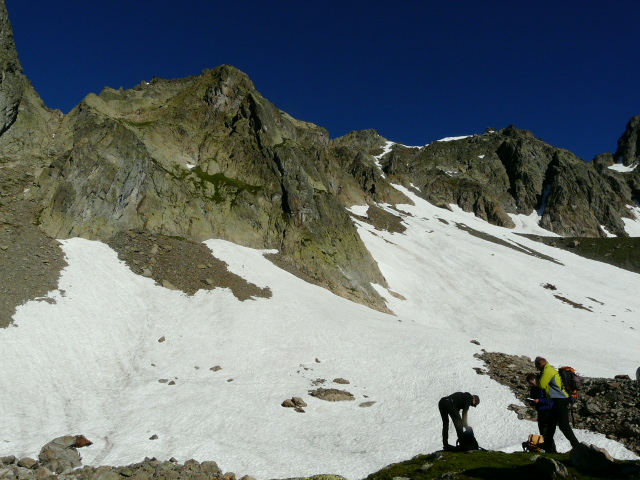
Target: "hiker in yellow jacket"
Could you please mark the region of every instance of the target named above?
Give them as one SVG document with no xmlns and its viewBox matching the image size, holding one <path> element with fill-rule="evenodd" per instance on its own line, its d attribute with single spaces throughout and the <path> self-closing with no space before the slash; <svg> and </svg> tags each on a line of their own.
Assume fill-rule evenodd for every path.
<svg viewBox="0 0 640 480">
<path fill-rule="evenodd" d="M 565 391 L 564 386 L 557 370 L 542 357 L 536 357 L 535 362 L 535 367 L 541 372 L 539 386 L 545 390 L 547 398 L 552 399 L 553 403 L 549 416 L 546 434 L 544 437 L 544 448 L 546 452 L 555 453 L 557 452 L 553 437 L 557 426 L 561 431 L 573 447 L 578 446 L 579 442 L 572 430 L 569 420 L 569 409 L 570 401 L 569 394 Z"/>
</svg>

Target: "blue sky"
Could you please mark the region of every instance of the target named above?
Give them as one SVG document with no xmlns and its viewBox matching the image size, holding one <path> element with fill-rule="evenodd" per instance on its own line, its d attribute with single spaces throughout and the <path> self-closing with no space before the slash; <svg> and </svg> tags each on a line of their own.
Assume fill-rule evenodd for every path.
<svg viewBox="0 0 640 480">
<path fill-rule="evenodd" d="M 248 74 L 265 97 L 293 116 L 328 128 L 333 139 L 354 130 L 373 128 L 388 139 L 410 145 L 421 145 L 443 137 L 482 133 L 487 127 L 502 128 L 511 124 L 533 131 L 537 137 L 589 160 L 599 153 L 613 151 L 631 116 L 640 115 L 640 28 L 640 4 L 636 0 L 541 2 L 448 0 L 444 1 L 278 1 L 156 0 L 152 2 L 124 0 L 96 1 L 6 0 L 21 61 L 27 74 L 48 106 L 68 112 L 90 92 L 99 93 L 104 86 L 130 88 L 153 77 L 176 78 L 199 74 L 204 69 L 230 63 Z"/>
</svg>

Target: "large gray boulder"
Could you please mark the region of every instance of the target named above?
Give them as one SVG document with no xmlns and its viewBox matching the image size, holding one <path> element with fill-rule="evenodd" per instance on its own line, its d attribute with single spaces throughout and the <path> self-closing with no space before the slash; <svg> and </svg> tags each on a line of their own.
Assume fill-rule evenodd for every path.
<svg viewBox="0 0 640 480">
<path fill-rule="evenodd" d="M 615 470 L 616 466 L 612 457 L 605 449 L 592 445 L 588 445 L 585 443 L 581 443 L 571 450 L 571 458 L 574 468 L 580 472 L 589 473 L 611 473 Z"/>
<path fill-rule="evenodd" d="M 84 435 L 74 435 L 72 436 L 65 436 L 59 437 L 51 441 L 42 447 L 38 459 L 42 466 L 56 473 L 61 473 L 67 470 L 82 466 L 81 457 L 77 450 L 79 448 L 93 444 Z"/>
<path fill-rule="evenodd" d="M 560 462 L 550 457 L 538 456 L 536 459 L 534 464 L 541 475 L 541 478 L 556 480 L 567 478 L 569 475 L 567 468 Z"/>
</svg>

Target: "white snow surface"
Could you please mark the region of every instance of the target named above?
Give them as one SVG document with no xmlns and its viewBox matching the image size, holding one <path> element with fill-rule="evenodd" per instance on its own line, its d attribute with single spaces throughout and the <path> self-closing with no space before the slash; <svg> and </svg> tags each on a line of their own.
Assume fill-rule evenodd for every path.
<svg viewBox="0 0 640 480">
<path fill-rule="evenodd" d="M 640 237 L 640 206 L 629 206 L 630 212 L 634 218 L 633 219 L 623 218 L 622 219 L 625 225 L 625 231 L 629 236 L 634 237 Z"/>
<path fill-rule="evenodd" d="M 387 177 L 386 176 L 382 170 L 381 163 L 380 165 L 380 160 L 391 151 L 395 143 L 391 141 L 386 141 L 382 148 L 382 153 L 376 156 L 374 156 L 376 166 L 377 166 L 381 173 L 383 178 Z"/>
<path fill-rule="evenodd" d="M 347 210 L 353 214 L 356 215 L 363 216 L 367 216 L 368 211 L 369 207 L 368 205 L 353 205 L 355 206 L 348 207 Z"/>
<path fill-rule="evenodd" d="M 465 135 L 463 136 L 457 136 L 447 137 L 434 141 L 437 142 L 446 142 L 459 140 L 471 137 L 474 135 Z"/>
<path fill-rule="evenodd" d="M 533 211 L 530 215 L 519 215 L 509 214 L 516 227 L 512 231 L 515 233 L 525 233 L 552 237 L 556 237 L 560 236 L 539 226 L 540 221 L 542 217 L 537 211 Z"/>
<path fill-rule="evenodd" d="M 468 414 L 481 447 L 516 452 L 530 433 L 538 433 L 535 423 L 519 420 L 507 405 L 518 402 L 510 390 L 473 370 L 484 365 L 473 355 L 484 350 L 534 357 L 541 354 L 556 366 L 570 364 L 585 376 L 633 375 L 640 363 L 640 298 L 637 294 L 638 275 L 535 242 L 461 212 L 437 208 L 403 189 L 416 205 L 398 205 L 407 230 L 401 234 L 375 230 L 371 225 L 355 220 L 362 239 L 378 263 L 390 289 L 376 286 L 396 315 L 384 314 L 348 301 L 277 268 L 259 252 L 217 239 L 205 242 L 216 256 L 228 263 L 230 270 L 259 286 L 271 288 L 272 297 L 240 302 L 225 288 L 188 295 L 156 286 L 152 280 L 133 274 L 107 245 L 78 238 L 62 241 L 69 266 L 63 271 L 57 291 L 19 307 L 12 326 L 0 331 L 0 454 L 36 457 L 42 445 L 60 435 L 83 434 L 95 443 L 81 450 L 84 465 L 123 465 L 145 458 L 215 460 L 223 470 L 264 479 L 331 473 L 357 480 L 389 464 L 442 448 L 438 399 L 459 390 L 479 395 L 482 403 Z M 349 390 L 357 400 L 331 403 L 307 395 L 315 379 L 327 379 L 323 387 Z M 638 458 L 621 445 L 602 436 L 577 429 L 577 439 L 603 447 L 618 459 Z M 291 396 L 301 396 L 308 404 L 303 414 L 280 405 Z M 561 432 L 555 437 L 560 451 L 570 449 Z M 589 309 L 577 309 L 557 298 L 557 294 Z M 525 231 L 536 222 L 521 219 L 518 230 Z M 484 233 L 484 238 L 459 228 L 462 224 Z M 331 383 L 339 376 L 350 381 L 348 385 Z"/>
<path fill-rule="evenodd" d="M 638 163 L 637 162 L 629 166 L 626 166 L 621 163 L 617 163 L 608 167 L 609 169 L 622 173 L 627 173 L 632 172 L 638 167 Z"/>
</svg>

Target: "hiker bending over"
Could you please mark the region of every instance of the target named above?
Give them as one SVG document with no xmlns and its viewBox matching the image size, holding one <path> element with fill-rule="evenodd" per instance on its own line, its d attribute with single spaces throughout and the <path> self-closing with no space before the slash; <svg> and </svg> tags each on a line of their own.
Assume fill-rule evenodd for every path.
<svg viewBox="0 0 640 480">
<path fill-rule="evenodd" d="M 457 392 L 440 399 L 438 406 L 442 418 L 443 426 L 442 434 L 443 440 L 443 448 L 446 450 L 454 448 L 448 442 L 449 418 L 450 416 L 453 423 L 459 440 L 461 440 L 465 429 L 468 429 L 467 416 L 468 410 L 470 406 L 476 407 L 479 403 L 479 397 L 466 392 Z M 462 410 L 462 416 L 459 414 Z"/>
<path fill-rule="evenodd" d="M 526 380 L 530 387 L 529 397 L 528 399 L 537 411 L 537 421 L 540 435 L 545 437 L 550 414 L 554 401 L 546 397 L 546 391 L 538 385 L 538 377 L 534 372 L 527 375 Z"/>
<path fill-rule="evenodd" d="M 553 437 L 556 429 L 558 426 L 573 448 L 579 444 L 579 443 L 569 423 L 569 412 L 570 400 L 568 392 L 565 389 L 559 374 L 557 370 L 542 357 L 536 357 L 535 362 L 536 368 L 541 372 L 539 386 L 546 391 L 546 398 L 553 400 L 553 405 L 550 410 L 544 443 L 546 452 L 553 453 L 557 452 Z"/>
</svg>

